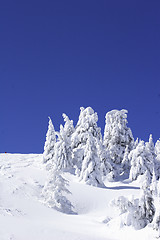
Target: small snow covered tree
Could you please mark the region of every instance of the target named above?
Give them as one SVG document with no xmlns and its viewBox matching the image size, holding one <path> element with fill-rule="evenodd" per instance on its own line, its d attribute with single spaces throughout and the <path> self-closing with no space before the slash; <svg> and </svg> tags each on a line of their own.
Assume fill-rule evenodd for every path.
<svg viewBox="0 0 160 240">
<path fill-rule="evenodd" d="M 72 151 L 71 146 L 70 137 L 67 136 L 65 129 L 61 124 L 60 126 L 60 131 L 61 132 L 57 133 L 58 137 L 57 141 L 55 145 L 54 151 L 53 164 L 56 169 L 61 170 L 69 170 L 73 167 L 72 158 Z"/>
<path fill-rule="evenodd" d="M 155 146 L 154 146 L 152 134 L 150 134 L 149 139 L 148 143 L 147 141 L 146 144 L 146 148 L 153 156 L 154 159 L 155 157 Z"/>
<path fill-rule="evenodd" d="M 98 116 L 91 107 L 87 107 L 86 109 L 82 107 L 79 109 L 81 110 L 80 112 L 79 119 L 71 138 L 71 145 L 73 150 L 74 162 L 74 163 L 78 170 L 77 173 L 79 172 L 80 173 L 82 165 L 82 162 L 84 158 L 84 149 L 85 149 L 89 134 L 90 134 L 94 137 L 100 140 L 102 140 L 101 131 L 101 129 L 97 126 Z"/>
<path fill-rule="evenodd" d="M 110 205 L 114 207 L 117 207 L 119 211 L 120 214 L 122 214 L 126 213 L 129 209 L 131 207 L 133 207 L 133 203 L 126 198 L 127 197 L 121 196 L 111 201 Z M 126 225 L 128 225 L 127 223 Z M 133 200 L 133 197 L 132 198 Z"/>
<path fill-rule="evenodd" d="M 128 157 L 129 157 L 130 163 L 131 161 L 130 177 L 131 180 L 136 180 L 139 175 L 144 174 L 144 173 L 146 169 L 143 169 L 144 165 L 143 156 L 144 150 L 145 148 L 144 141 L 140 141 L 136 148 L 131 151 Z"/>
<path fill-rule="evenodd" d="M 90 185 L 97 186 L 104 186 L 102 179 L 101 167 L 100 158 L 98 157 L 97 150 L 97 142 L 96 144 L 97 139 L 90 133 L 88 133 L 87 141 L 86 146 L 84 152 L 84 158 L 82 163 L 82 167 L 80 175 L 80 181 L 82 181 Z"/>
<path fill-rule="evenodd" d="M 74 130 L 73 121 L 69 119 L 67 115 L 63 113 L 64 123 L 65 121 L 64 128 L 61 124 L 60 126 L 60 130 L 59 134 L 58 132 L 56 133 L 58 137 L 57 141 L 54 148 L 53 166 L 57 169 L 60 170 L 70 170 L 73 166 L 72 157 L 71 138 L 72 133 L 73 135 Z"/>
<path fill-rule="evenodd" d="M 127 115 L 128 111 L 123 109 L 124 110 L 113 110 L 107 113 L 106 116 L 106 121 L 104 133 L 104 138 L 103 142 L 106 149 L 107 150 L 109 151 L 113 167 L 114 167 L 114 173 L 115 177 L 119 175 L 120 174 L 121 164 L 123 160 L 126 147 L 128 144 L 128 150 L 129 152 L 133 149 L 134 143 L 133 135 L 132 134 L 131 129 L 127 127 Z"/>
<path fill-rule="evenodd" d="M 48 130 L 46 136 L 46 141 L 44 147 L 43 157 L 43 161 L 44 163 L 48 162 L 48 161 L 53 159 L 54 153 L 54 146 L 56 142 L 56 136 L 53 124 L 51 119 L 49 116 L 49 121 Z"/>
<path fill-rule="evenodd" d="M 145 149 L 148 154 L 149 157 L 151 162 L 152 162 L 153 166 L 152 172 L 154 168 L 155 171 L 155 158 L 156 160 L 155 148 L 152 136 L 152 134 L 150 134 L 149 139 L 149 141 L 145 143 Z M 156 175 L 156 172 L 155 173 Z"/>
<path fill-rule="evenodd" d="M 146 171 L 144 175 L 143 176 L 141 191 L 141 195 L 139 199 L 134 199 L 133 195 L 131 199 L 128 199 L 123 196 L 120 196 L 119 198 L 112 201 L 112 205 L 118 207 L 120 210 L 120 214 L 124 216 L 122 217 L 121 218 L 121 226 L 125 225 L 129 226 L 132 225 L 136 230 L 144 228 L 148 224 L 152 222 L 155 214 L 155 209 L 153 196 L 149 186 L 150 186 L 150 174 Z"/>
<path fill-rule="evenodd" d="M 140 141 L 136 148 L 137 149 L 134 149 L 130 152 L 129 157 L 131 164 L 130 175 L 130 179 L 132 180 L 136 180 L 139 175 L 143 175 L 146 171 L 147 170 L 152 178 L 152 174 L 154 166 L 154 161 L 152 153 L 149 150 L 148 145 L 145 144 L 144 141 Z"/>
<path fill-rule="evenodd" d="M 132 225 L 136 230 L 143 228 L 145 226 L 144 221 L 143 217 L 142 219 L 141 209 L 139 205 L 139 199 L 135 199 L 132 195 L 131 198 L 132 199 L 129 199 L 123 196 L 121 196 L 116 199 L 112 200 L 111 205 L 119 209 L 121 218 L 120 224 L 122 228 L 124 226 L 128 226 Z"/>
<path fill-rule="evenodd" d="M 73 124 L 73 120 L 70 120 L 68 116 L 64 113 L 62 115 L 65 123 L 64 128 L 63 130 L 66 136 L 66 137 L 70 138 L 74 131 L 75 131 L 74 128 Z"/>
<path fill-rule="evenodd" d="M 155 152 L 156 156 L 159 156 L 159 162 L 160 160 L 160 139 L 158 140 L 157 141 L 155 145 Z"/>
<path fill-rule="evenodd" d="M 49 171 L 49 175 L 42 192 L 42 196 L 44 197 L 44 202 L 48 207 L 53 208 L 64 213 L 73 213 L 72 207 L 73 207 L 71 203 L 66 197 L 67 194 L 70 194 L 70 191 L 65 187 L 68 186 L 68 181 L 62 177 L 62 173 L 61 172 L 56 170 L 53 168 Z"/>
<path fill-rule="evenodd" d="M 154 201 L 151 188 L 150 187 L 151 180 L 151 176 L 147 169 L 144 175 L 144 181 L 142 183 L 142 188 L 141 186 L 142 194 L 140 200 L 140 206 L 142 211 L 142 215 L 143 217 L 146 221 L 146 226 L 149 222 L 150 224 L 153 220 L 153 219 L 155 212 Z"/>
<path fill-rule="evenodd" d="M 155 145 L 155 168 L 156 178 L 159 179 L 160 177 L 160 140 L 157 140 L 156 144 Z"/>
</svg>

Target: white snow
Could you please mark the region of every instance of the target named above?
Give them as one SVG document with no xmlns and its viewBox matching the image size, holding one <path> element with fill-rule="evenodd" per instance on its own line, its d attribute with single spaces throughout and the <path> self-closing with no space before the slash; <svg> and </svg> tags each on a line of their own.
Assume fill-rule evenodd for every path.
<svg viewBox="0 0 160 240">
<path fill-rule="evenodd" d="M 69 181 L 69 190 L 72 194 L 66 196 L 71 202 L 74 207 L 75 214 L 68 215 L 57 211 L 44 205 L 41 192 L 47 178 L 48 172 L 45 168 L 41 154 L 0 154 L 0 240 L 85 240 L 136 240 L 134 239 L 153 240 L 157 233 L 153 231 L 151 227 L 147 226 L 146 228 L 137 231 L 131 227 L 120 227 L 120 219 L 117 213 L 110 205 L 111 200 L 119 196 L 123 196 L 134 195 L 135 197 L 139 195 L 139 185 L 138 181 L 131 182 L 127 180 L 123 182 L 105 182 L 106 188 L 99 188 L 81 183 L 75 175 L 68 173 L 64 173 L 63 177 Z"/>
</svg>

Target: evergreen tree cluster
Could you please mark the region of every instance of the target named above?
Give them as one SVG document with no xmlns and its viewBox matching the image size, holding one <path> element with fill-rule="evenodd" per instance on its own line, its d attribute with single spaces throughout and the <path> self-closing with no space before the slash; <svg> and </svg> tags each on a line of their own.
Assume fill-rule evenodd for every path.
<svg viewBox="0 0 160 240">
<path fill-rule="evenodd" d="M 127 177 L 127 174 L 131 180 L 136 180 L 141 175 L 145 174 L 146 170 L 149 172 L 151 179 L 154 169 L 156 176 L 159 180 L 160 172 L 160 141 L 158 140 L 154 146 L 152 135 L 150 135 L 148 143 L 141 140 L 134 141 L 131 129 L 127 125 L 127 110 L 113 110 L 107 113 L 103 137 L 100 129 L 97 124 L 98 120 L 98 116 L 91 107 L 85 108 L 81 107 L 78 121 L 76 126 L 74 128 L 73 121 L 65 114 L 62 115 L 64 119 L 64 126 L 60 125 L 60 131 L 56 132 L 50 117 L 49 122 L 43 156 L 43 162 L 50 168 L 54 167 L 56 169 L 62 171 L 69 171 L 74 168 L 80 180 L 88 184 L 96 186 L 103 185 L 103 177 L 106 176 L 111 180 L 115 180 L 122 176 Z"/>
<path fill-rule="evenodd" d="M 159 230 L 160 222 L 160 216 L 155 203 L 159 195 L 157 186 L 160 176 L 160 140 L 158 140 L 154 146 L 152 135 L 150 135 L 148 143 L 137 139 L 135 142 L 131 130 L 127 125 L 127 110 L 113 110 L 107 113 L 105 119 L 105 127 L 103 137 L 100 129 L 97 124 L 98 120 L 98 114 L 90 107 L 85 108 L 81 107 L 78 121 L 75 127 L 72 120 L 65 114 L 62 115 L 64 119 L 64 126 L 60 125 L 60 130 L 56 133 L 51 119 L 49 117 L 49 122 L 45 145 L 44 144 L 43 162 L 49 172 L 49 176 L 43 190 L 45 201 L 50 207 L 53 207 L 63 212 L 72 213 L 72 206 L 65 194 L 69 193 L 66 187 L 68 182 L 62 177 L 62 173 L 68 171 L 76 174 L 80 181 L 87 184 L 98 187 L 103 187 L 105 178 L 111 181 L 115 181 L 119 179 L 129 178 L 132 181 L 143 178 L 143 183 L 141 188 L 142 196 L 138 199 L 129 200 L 123 196 L 113 202 L 117 206 L 121 209 L 121 214 L 127 213 L 127 217 L 125 221 L 125 225 L 132 225 L 137 229 L 143 228 L 149 223 L 154 222 L 154 228 Z"/>
</svg>

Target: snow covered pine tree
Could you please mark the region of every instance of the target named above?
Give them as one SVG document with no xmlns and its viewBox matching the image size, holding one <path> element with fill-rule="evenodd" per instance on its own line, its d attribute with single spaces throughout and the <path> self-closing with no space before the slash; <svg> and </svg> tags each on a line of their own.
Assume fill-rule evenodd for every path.
<svg viewBox="0 0 160 240">
<path fill-rule="evenodd" d="M 160 177 L 160 140 L 157 140 L 156 144 L 155 145 L 155 170 L 156 178 L 159 179 Z"/>
<path fill-rule="evenodd" d="M 88 136 L 86 146 L 84 152 L 84 158 L 82 163 L 82 167 L 80 175 L 80 181 L 82 181 L 90 185 L 97 186 L 104 186 L 102 179 L 101 164 L 99 156 L 98 158 L 97 149 L 97 139 L 90 133 L 88 133 Z"/>
<path fill-rule="evenodd" d="M 49 173 L 49 175 L 42 192 L 42 196 L 44 197 L 44 202 L 48 207 L 53 208 L 64 213 L 70 214 L 73 213 L 72 207 L 73 209 L 73 207 L 70 201 L 66 198 L 65 194 L 70 194 L 70 191 L 65 187 L 68 185 L 68 181 L 63 178 L 62 176 L 62 172 L 52 168 Z"/>
<path fill-rule="evenodd" d="M 74 159 L 74 163 L 77 169 L 77 175 L 79 175 L 81 171 L 82 166 L 82 162 L 84 158 L 84 153 L 87 141 L 89 134 L 91 134 L 91 135 L 99 140 L 102 140 L 101 131 L 101 129 L 97 126 L 98 116 L 91 107 L 87 107 L 86 109 L 82 107 L 81 106 L 80 111 L 81 109 L 78 122 L 75 128 L 75 132 L 73 133 L 71 138 L 71 142 L 73 153 Z"/>
<path fill-rule="evenodd" d="M 56 142 L 56 136 L 53 124 L 51 118 L 49 117 L 48 131 L 47 131 L 45 144 L 44 146 L 43 159 L 43 163 L 47 163 L 48 161 L 53 159 L 54 153 L 54 146 Z"/>
<path fill-rule="evenodd" d="M 54 167 L 58 170 L 70 170 L 73 166 L 72 157 L 71 140 L 71 136 L 74 131 L 73 122 L 74 121 L 69 120 L 69 119 L 66 114 L 63 114 L 64 119 L 65 123 L 64 128 L 61 124 L 60 126 L 60 130 L 59 134 L 57 131 L 56 133 L 58 137 L 57 141 L 55 145 L 54 152 L 53 163 Z"/>
<path fill-rule="evenodd" d="M 150 148 L 150 142 L 146 143 L 143 143 L 145 142 L 141 140 L 138 144 L 136 148 L 130 152 L 129 157 L 131 164 L 130 174 L 130 178 L 131 180 L 135 180 L 137 179 L 139 175 L 143 175 L 146 171 L 147 170 L 150 175 L 150 180 L 152 177 L 152 175 L 154 167 L 154 155 Z"/>
<path fill-rule="evenodd" d="M 121 226 L 128 226 L 132 225 L 136 230 L 141 229 L 148 225 L 148 224 L 152 222 L 155 214 L 155 210 L 154 201 L 150 187 L 150 174 L 146 171 L 141 180 L 141 195 L 139 199 L 134 199 L 133 195 L 131 199 L 129 199 L 123 196 L 121 196 L 111 202 L 112 206 L 115 206 L 119 208 L 121 217 Z"/>
<path fill-rule="evenodd" d="M 125 169 L 122 168 L 122 164 L 121 164 L 123 160 L 125 151 L 127 146 L 127 151 L 129 152 L 133 149 L 134 143 L 134 139 L 130 128 L 127 127 L 127 115 L 128 111 L 123 109 L 121 110 L 113 110 L 107 113 L 106 116 L 106 121 L 104 133 L 104 138 L 103 143 L 107 151 L 109 152 L 112 164 L 113 170 L 113 178 L 115 178 L 119 176 L 121 172 L 122 172 L 127 168 L 128 168 L 125 163 Z"/>
</svg>

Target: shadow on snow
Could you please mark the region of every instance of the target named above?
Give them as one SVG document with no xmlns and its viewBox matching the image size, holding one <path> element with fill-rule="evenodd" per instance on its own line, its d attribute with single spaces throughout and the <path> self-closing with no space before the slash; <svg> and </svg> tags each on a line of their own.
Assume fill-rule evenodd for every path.
<svg viewBox="0 0 160 240">
<path fill-rule="evenodd" d="M 129 186 L 122 186 L 108 187 L 106 185 L 106 189 L 118 190 L 131 189 L 141 189 L 139 187 Z"/>
</svg>

